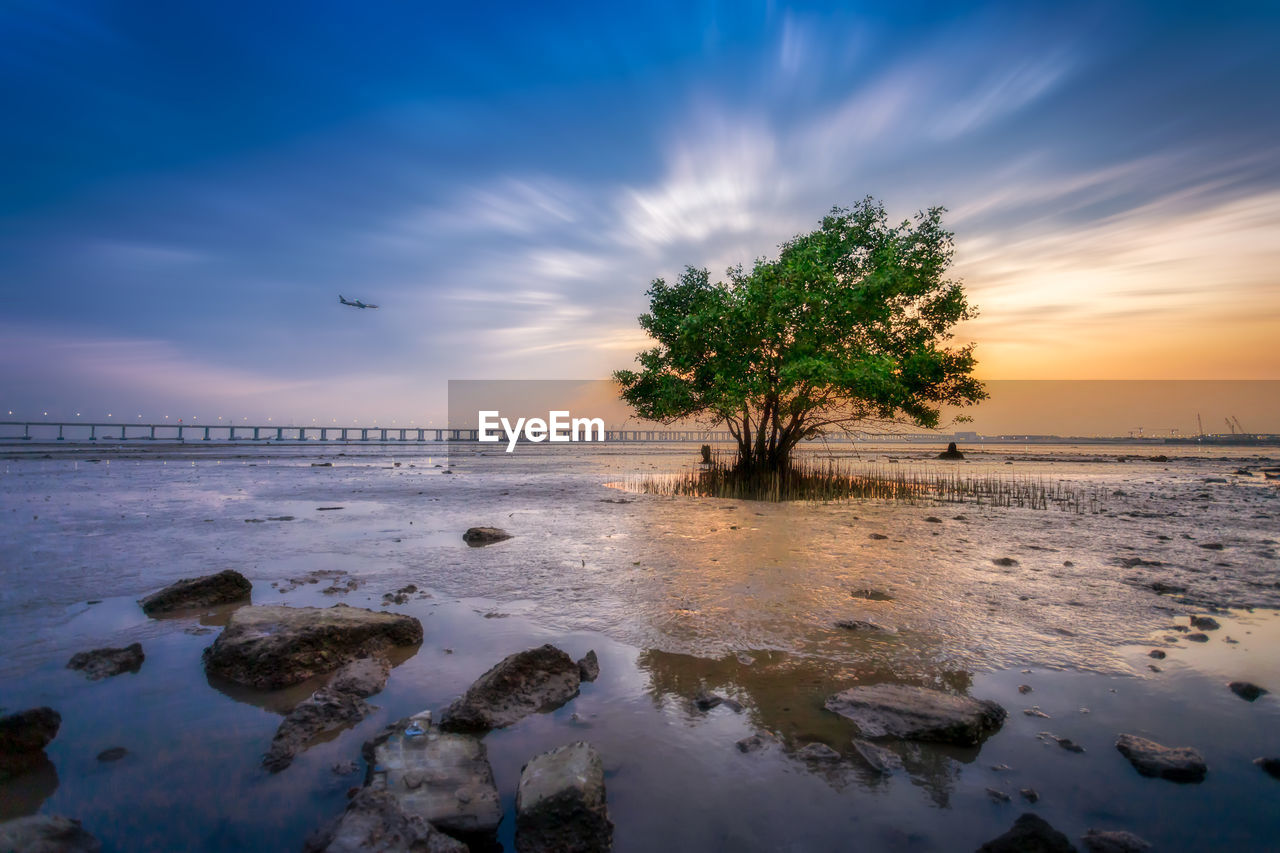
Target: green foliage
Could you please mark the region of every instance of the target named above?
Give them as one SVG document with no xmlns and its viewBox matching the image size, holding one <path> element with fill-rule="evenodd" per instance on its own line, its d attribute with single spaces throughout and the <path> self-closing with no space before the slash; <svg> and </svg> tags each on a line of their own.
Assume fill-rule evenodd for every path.
<svg viewBox="0 0 1280 853">
<path fill-rule="evenodd" d="M 739 266 L 728 271 L 726 282 L 712 282 L 706 269 L 687 268 L 673 285 L 657 278 L 649 288 L 650 309 L 639 322 L 657 345 L 637 355 L 640 369 L 615 372 L 623 397 L 641 418 L 666 423 L 689 419 L 727 427 L 737 441 L 739 468 L 783 470 L 798 442 L 835 430 L 854 430 L 872 421 L 908 423 L 927 428 L 938 426 L 941 405 L 968 405 L 987 396 L 973 376 L 973 345 L 947 347 L 953 325 L 973 315 L 960 284 L 945 277 L 953 256 L 953 235 L 942 227 L 942 208 L 933 208 L 895 226 L 889 224 L 883 205 L 868 197 L 850 209 L 834 208 L 817 229 L 783 244 L 777 260 L 757 260 L 749 272 Z"/>
</svg>

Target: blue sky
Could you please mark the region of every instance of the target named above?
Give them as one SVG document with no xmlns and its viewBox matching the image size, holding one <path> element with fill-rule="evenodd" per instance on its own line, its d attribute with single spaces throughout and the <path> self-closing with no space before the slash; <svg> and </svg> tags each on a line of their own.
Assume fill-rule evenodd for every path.
<svg viewBox="0 0 1280 853">
<path fill-rule="evenodd" d="M 635 324 L 649 280 L 691 263 L 715 270 L 769 253 L 832 206 L 875 194 L 898 216 L 943 203 L 958 237 L 957 270 L 983 314 L 960 332 L 976 342 L 987 378 L 1280 378 L 1280 240 L 1280 13 L 1273 4 L 657 4 L 134 3 L 42 1 L 0 3 L 0 172 L 0 282 L 0 407 L 17 415 L 125 412 L 192 417 L 419 419 L 441 416 L 447 378 L 603 378 L 644 344 Z M 340 307 L 337 294 L 381 304 L 377 312 Z"/>
</svg>

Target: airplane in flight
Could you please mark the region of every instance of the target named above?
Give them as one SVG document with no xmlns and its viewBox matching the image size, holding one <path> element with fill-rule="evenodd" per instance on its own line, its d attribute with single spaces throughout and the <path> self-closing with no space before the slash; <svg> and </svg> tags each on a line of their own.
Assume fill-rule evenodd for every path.
<svg viewBox="0 0 1280 853">
<path fill-rule="evenodd" d="M 354 307 L 361 309 L 376 309 L 380 306 L 372 304 L 367 304 L 359 300 L 346 300 L 340 293 L 339 298 L 341 304 Z"/>
</svg>

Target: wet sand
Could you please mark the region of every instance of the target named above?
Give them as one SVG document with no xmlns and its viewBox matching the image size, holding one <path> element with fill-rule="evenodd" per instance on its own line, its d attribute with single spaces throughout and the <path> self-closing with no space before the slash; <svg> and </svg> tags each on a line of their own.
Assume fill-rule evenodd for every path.
<svg viewBox="0 0 1280 853">
<path fill-rule="evenodd" d="M 510 848 L 518 769 L 534 754 L 573 740 L 589 739 L 604 756 L 616 849 L 964 850 L 1000 835 L 1024 809 L 1034 811 L 1076 840 L 1088 827 L 1131 830 L 1166 850 L 1208 846 L 1267 850 L 1280 827 L 1271 803 L 1278 785 L 1250 760 L 1280 751 L 1280 706 L 1274 694 L 1247 703 L 1224 687 L 1237 678 L 1280 689 L 1275 484 L 1229 472 L 1266 463 L 1228 451 L 1154 462 L 1081 448 L 998 449 L 969 457 L 967 468 L 1106 485 L 1105 513 L 867 503 L 773 505 L 632 495 L 603 485 L 629 474 L 684 465 L 693 449 L 439 458 L 416 449 L 336 448 L 81 450 L 3 460 L 0 704 L 8 711 L 48 703 L 64 715 L 46 767 L 0 789 L 5 816 L 37 810 L 77 817 L 112 850 L 298 849 L 309 832 L 338 813 L 361 774 L 336 776 L 330 766 L 359 758 L 360 743 L 388 721 L 449 702 L 503 655 L 544 642 L 601 656 L 601 677 L 566 706 L 485 738 L 507 814 L 500 838 Z M 199 660 L 224 614 L 147 620 L 134 600 L 174 580 L 233 567 L 254 581 L 254 603 L 383 605 L 382 595 L 412 582 L 429 595 L 386 608 L 419 617 L 427 633 L 421 649 L 396 667 L 372 717 L 303 753 L 282 774 L 269 775 L 258 764 L 283 713 L 315 684 L 267 695 L 209 682 Z M 939 686 L 1000 702 L 1010 719 L 980 750 L 900 743 L 907 770 L 884 780 L 865 767 L 850 747 L 854 726 L 821 708 L 826 695 L 876 681 Z M 1111 745 L 1120 731 L 1201 750 L 1211 768 L 1204 784 L 1182 785 L 1141 777 Z M 91 683 L 63 667 L 75 651 L 136 641 L 147 651 L 141 672 Z M 467 548 L 460 532 L 481 523 L 507 528 L 516 538 L 486 548 Z M 1221 625 L 1202 645 L 1169 628 L 1212 609 Z M 864 451 L 877 464 L 931 465 L 922 447 Z M 763 728 L 781 733 L 782 746 L 744 756 L 733 743 Z M 704 688 L 732 697 L 745 707 L 697 712 L 690 700 Z M 836 764 L 807 763 L 795 753 L 810 742 L 826 742 L 845 757 Z M 833 627 L 841 619 L 870 619 L 896 631 L 867 636 Z M 1085 752 L 1066 752 L 1041 732 L 1072 738 Z M 117 745 L 130 750 L 120 761 L 98 762 L 97 753 Z M 348 577 L 359 585 L 343 595 L 320 590 Z M 1020 788 L 1035 788 L 1039 802 L 1021 802 Z M 1187 590 L 1157 595 L 1152 582 Z M 1023 715 L 1034 704 L 1050 718 Z"/>
</svg>

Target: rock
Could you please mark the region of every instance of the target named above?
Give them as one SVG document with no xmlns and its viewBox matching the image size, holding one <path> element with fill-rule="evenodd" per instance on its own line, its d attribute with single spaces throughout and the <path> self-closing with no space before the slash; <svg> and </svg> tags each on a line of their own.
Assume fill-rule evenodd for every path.
<svg viewBox="0 0 1280 853">
<path fill-rule="evenodd" d="M 1254 701 L 1261 696 L 1266 694 L 1268 691 L 1251 682 L 1239 681 L 1233 681 L 1228 684 L 1229 689 L 1238 696 L 1250 702 Z"/>
<path fill-rule="evenodd" d="M 97 853 L 102 849 L 100 841 L 82 828 L 79 821 L 56 815 L 39 814 L 6 821 L 0 824 L 0 849 L 6 853 Z"/>
<path fill-rule="evenodd" d="M 335 674 L 328 684 L 297 705 L 282 721 L 262 762 L 263 766 L 275 774 L 290 766 L 295 755 L 320 734 L 341 729 L 357 723 L 370 713 L 371 709 L 362 699 L 380 691 L 388 678 L 390 665 L 384 658 L 365 658 L 347 664 Z"/>
<path fill-rule="evenodd" d="M 890 594 L 883 591 L 871 588 L 860 588 L 849 591 L 851 597 L 874 601 L 891 601 L 895 598 Z"/>
<path fill-rule="evenodd" d="M 119 760 L 123 758 L 127 755 L 127 750 L 123 747 L 113 747 L 102 751 L 97 756 L 97 760 L 103 762 L 111 762 Z"/>
<path fill-rule="evenodd" d="M 943 452 L 939 453 L 937 458 L 948 460 L 960 460 L 964 459 L 964 454 L 959 451 L 955 442 L 951 442 Z"/>
<path fill-rule="evenodd" d="M 363 788 L 353 797 L 342 816 L 330 827 L 308 840 L 303 853 L 402 853 L 406 851 L 421 851 L 425 853 L 466 853 L 467 845 L 437 830 L 419 816 L 405 813 L 394 795 L 385 790 Z"/>
<path fill-rule="evenodd" d="M 1254 759 L 1254 763 L 1274 778 L 1280 779 L 1280 757 L 1260 757 Z"/>
<path fill-rule="evenodd" d="M 76 653 L 67 663 L 67 668 L 82 671 L 89 680 L 97 680 L 127 672 L 138 672 L 145 658 L 141 644 L 136 642 L 124 648 L 103 648 L 85 652 Z"/>
<path fill-rule="evenodd" d="M 1168 655 L 1162 650 L 1158 649 L 1154 649 L 1148 652 L 1149 657 L 1156 659 L 1165 659 Z"/>
<path fill-rule="evenodd" d="M 328 688 L 334 691 L 354 695 L 361 698 L 372 696 L 383 689 L 389 677 L 391 666 L 388 660 L 379 656 L 356 659 L 345 665 L 335 673 L 329 682 Z"/>
<path fill-rule="evenodd" d="M 1011 797 L 1006 793 L 995 788 L 987 787 L 986 791 L 990 799 L 995 802 L 1002 803 L 1011 801 Z"/>
<path fill-rule="evenodd" d="M 1207 770 L 1203 757 L 1194 749 L 1187 747 L 1171 748 L 1134 735 L 1121 734 L 1116 741 L 1116 747 L 1131 763 L 1141 775 L 1160 778 L 1182 783 L 1203 781 Z"/>
<path fill-rule="evenodd" d="M 430 711 L 425 711 L 390 726 L 376 739 L 365 745 L 365 757 L 371 769 L 367 786 L 375 790 L 385 790 L 392 794 L 403 814 L 418 818 L 451 835 L 464 838 L 471 836 L 492 836 L 502 819 L 502 808 L 484 744 L 477 737 L 442 731 L 432 724 Z"/>
<path fill-rule="evenodd" d="M 506 540 L 513 536 L 500 528 L 486 527 L 471 527 L 463 535 L 464 542 L 473 547 L 478 547 Z"/>
<path fill-rule="evenodd" d="M 1086 751 L 1083 746 L 1068 738 L 1049 735 L 1059 746 L 1065 750 L 1076 753 L 1083 753 Z"/>
<path fill-rule="evenodd" d="M 40 707 L 0 717 L 0 782 L 13 778 L 42 763 L 45 758 L 44 749 L 55 737 L 60 727 L 62 717 L 50 707 Z"/>
<path fill-rule="evenodd" d="M 1023 788 L 1019 790 L 1020 796 L 1028 802 L 1031 803 L 1037 803 L 1040 797 L 1038 793 L 1035 789 L 1029 788 Z"/>
<path fill-rule="evenodd" d="M 778 738 L 769 731 L 757 733 L 737 741 L 735 745 L 740 752 L 745 753 L 753 753 L 771 745 L 775 745 L 779 743 Z"/>
<path fill-rule="evenodd" d="M 328 608 L 273 606 L 246 606 L 234 612 L 220 635 L 204 653 L 205 667 L 210 674 L 258 689 L 276 689 L 298 683 L 316 675 L 330 672 L 359 657 L 377 654 L 393 646 L 416 645 L 423 640 L 422 626 L 416 618 L 401 614 L 382 613 L 338 604 Z"/>
<path fill-rule="evenodd" d="M 869 767 L 879 773 L 886 775 L 903 768 L 902 759 L 896 753 L 865 740 L 855 738 L 852 742 L 854 749 Z"/>
<path fill-rule="evenodd" d="M 472 731 L 481 732 L 510 725 L 530 714 L 553 710 L 563 705 L 577 694 L 580 682 L 579 666 L 566 653 L 552 645 L 547 645 L 510 655 L 481 676 L 465 693 L 442 711 L 440 725 L 444 731 Z"/>
<path fill-rule="evenodd" d="M 834 626 L 840 629 L 859 632 L 876 633 L 897 633 L 896 629 L 865 620 L 853 619 L 835 621 Z"/>
<path fill-rule="evenodd" d="M 1201 631 L 1216 630 L 1222 627 L 1216 620 L 1208 616 L 1196 616 L 1194 615 L 1190 617 L 1190 626 Z"/>
<path fill-rule="evenodd" d="M 1051 715 L 1049 715 L 1037 706 L 1034 706 L 1023 710 L 1024 715 L 1035 717 L 1049 719 Z"/>
<path fill-rule="evenodd" d="M 1198 632 L 1193 633 L 1184 634 L 1184 639 L 1191 642 L 1204 643 L 1209 641 L 1208 635 Z"/>
<path fill-rule="evenodd" d="M 1000 728 L 1006 716 L 1005 710 L 994 702 L 974 699 L 923 687 L 881 684 L 872 686 L 851 688 L 826 699 L 826 709 L 852 720 L 864 737 L 875 738 L 887 736 L 974 746 Z"/>
<path fill-rule="evenodd" d="M 884 540 L 888 539 L 888 535 L 877 533 L 869 533 L 869 538 L 873 540 Z"/>
<path fill-rule="evenodd" d="M 575 742 L 535 757 L 522 770 L 516 797 L 516 822 L 515 847 L 518 853 L 593 853 L 611 850 L 613 826 L 608 815 L 602 762 L 597 751 L 585 742 Z"/>
<path fill-rule="evenodd" d="M 1141 853 L 1151 848 L 1151 844 L 1130 832 L 1117 830 L 1105 831 L 1090 829 L 1080 838 L 1087 853 Z"/>
<path fill-rule="evenodd" d="M 796 752 L 796 757 L 806 761 L 829 762 L 841 761 L 841 754 L 825 743 L 815 742 L 808 744 Z"/>
<path fill-rule="evenodd" d="M 336 775 L 342 776 L 354 774 L 359 771 L 359 765 L 356 761 L 350 760 L 332 764 L 330 770 Z"/>
<path fill-rule="evenodd" d="M 1167 594 L 1182 593 L 1186 592 L 1186 586 L 1171 584 L 1159 581 L 1150 582 L 1150 588 L 1155 592 L 1161 594 Z"/>
<path fill-rule="evenodd" d="M 1012 567 L 1020 565 L 1016 559 L 1008 557 L 1002 557 L 1000 558 L 994 558 L 991 562 L 995 565 L 1003 567 Z"/>
<path fill-rule="evenodd" d="M 930 523 L 936 523 L 940 524 L 943 523 L 942 519 L 938 517 L 934 516 L 929 516 L 924 519 L 925 522 Z"/>
<path fill-rule="evenodd" d="M 1018 686 L 1018 692 L 1021 694 L 1025 694 L 1033 692 L 1033 688 L 1029 685 L 1023 684 Z"/>
<path fill-rule="evenodd" d="M 589 650 L 577 663 L 580 681 L 585 682 L 593 682 L 599 677 L 599 664 L 597 656 L 594 650 Z"/>
<path fill-rule="evenodd" d="M 183 579 L 139 601 L 144 612 L 149 615 L 193 608 L 200 608 L 246 600 L 250 598 L 252 585 L 244 576 L 233 570 L 225 570 L 216 574 L 189 579 Z"/>
<path fill-rule="evenodd" d="M 1008 832 L 984 844 L 978 849 L 978 853 L 1075 853 L 1075 849 L 1066 836 L 1033 813 L 1024 813 L 1015 822 Z"/>
</svg>

